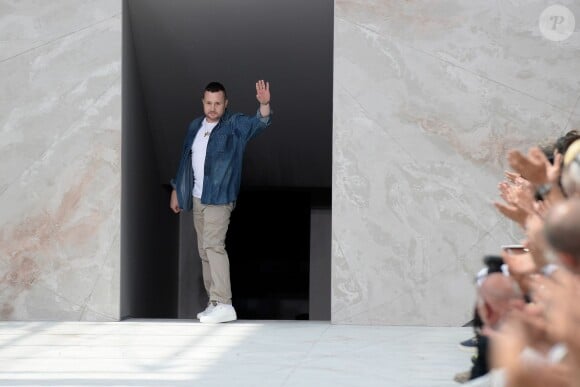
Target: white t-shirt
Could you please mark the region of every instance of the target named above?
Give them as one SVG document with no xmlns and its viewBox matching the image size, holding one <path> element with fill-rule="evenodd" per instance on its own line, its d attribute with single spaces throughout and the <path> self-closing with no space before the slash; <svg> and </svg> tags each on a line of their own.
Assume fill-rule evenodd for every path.
<svg viewBox="0 0 580 387">
<path fill-rule="evenodd" d="M 207 147 L 211 132 L 217 124 L 219 122 L 210 123 L 204 118 L 201 127 L 197 133 L 192 145 L 192 165 L 194 173 L 194 185 L 192 195 L 197 198 L 201 198 L 203 190 L 204 173 L 204 169 Z"/>
</svg>

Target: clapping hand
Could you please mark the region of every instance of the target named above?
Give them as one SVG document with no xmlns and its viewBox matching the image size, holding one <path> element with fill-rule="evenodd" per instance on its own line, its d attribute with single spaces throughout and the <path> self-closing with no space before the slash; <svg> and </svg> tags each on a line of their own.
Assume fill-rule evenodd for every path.
<svg viewBox="0 0 580 387">
<path fill-rule="evenodd" d="M 519 224 L 524 229 L 526 219 L 528 215 L 535 213 L 534 207 L 533 188 L 532 184 L 517 173 L 506 171 L 505 173 L 506 181 L 501 182 L 498 186 L 501 197 L 506 203 L 496 202 L 493 204 L 503 215 Z"/>
<path fill-rule="evenodd" d="M 552 183 L 556 181 L 560 173 L 560 167 L 562 159 L 562 155 L 555 152 L 554 164 L 552 165 L 539 147 L 533 147 L 528 151 L 527 156 L 516 150 L 509 151 L 508 156 L 508 161 L 511 167 L 527 180 L 536 185 L 540 185 L 548 183 Z"/>
</svg>

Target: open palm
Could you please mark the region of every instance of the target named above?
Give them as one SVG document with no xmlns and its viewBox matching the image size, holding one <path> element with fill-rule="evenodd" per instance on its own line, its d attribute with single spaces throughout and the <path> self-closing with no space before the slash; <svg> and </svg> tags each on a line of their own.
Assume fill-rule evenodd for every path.
<svg viewBox="0 0 580 387">
<path fill-rule="evenodd" d="M 257 94 L 256 97 L 259 103 L 263 105 L 267 105 L 270 101 L 270 97 L 269 82 L 265 82 L 264 80 L 259 80 L 256 84 L 256 90 Z"/>
</svg>

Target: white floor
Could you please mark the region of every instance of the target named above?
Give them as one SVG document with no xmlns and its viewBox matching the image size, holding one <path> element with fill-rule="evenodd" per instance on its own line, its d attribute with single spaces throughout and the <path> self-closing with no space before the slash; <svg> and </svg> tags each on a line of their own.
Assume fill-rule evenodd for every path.
<svg viewBox="0 0 580 387">
<path fill-rule="evenodd" d="M 415 387 L 460 386 L 452 381 L 454 373 L 470 368 L 470 354 L 458 350 L 458 342 L 470 336 L 472 330 L 465 328 L 390 327 L 344 326 L 318 322 L 257 322 L 249 321 L 218 325 L 205 325 L 186 320 L 133 320 L 118 323 L 0 322 L 0 386 L 265 386 L 269 387 L 282 386 L 411 386 Z"/>
</svg>

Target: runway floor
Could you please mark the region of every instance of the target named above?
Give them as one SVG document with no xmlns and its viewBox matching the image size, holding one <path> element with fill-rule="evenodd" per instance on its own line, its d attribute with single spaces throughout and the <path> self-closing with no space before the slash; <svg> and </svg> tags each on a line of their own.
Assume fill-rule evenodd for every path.
<svg viewBox="0 0 580 387">
<path fill-rule="evenodd" d="M 460 350 L 457 343 L 471 335 L 471 328 L 390 327 L 333 325 L 327 322 L 265 321 L 242 321 L 219 325 L 205 325 L 191 320 L 130 320 L 116 323 L 61 322 L 0 322 L 0 386 L 264 386 L 268 387 L 309 386 L 404 386 L 415 387 L 460 386 L 452 380 L 454 373 L 469 369 L 471 354 Z"/>
</svg>

